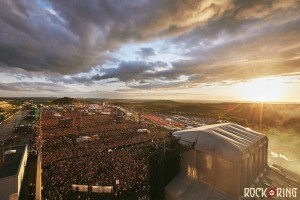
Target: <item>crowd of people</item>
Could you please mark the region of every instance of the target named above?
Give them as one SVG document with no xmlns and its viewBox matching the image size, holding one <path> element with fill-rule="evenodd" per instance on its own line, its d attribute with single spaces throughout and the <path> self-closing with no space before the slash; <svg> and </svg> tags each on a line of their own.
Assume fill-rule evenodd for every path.
<svg viewBox="0 0 300 200">
<path fill-rule="evenodd" d="M 150 124 L 140 124 L 136 121 L 126 120 L 122 123 L 116 123 L 111 115 L 95 114 L 97 115 L 83 115 L 78 111 L 69 111 L 62 113 L 62 117 L 68 117 L 73 119 L 70 127 L 58 127 L 59 119 L 51 112 L 42 112 L 42 146 L 43 190 L 42 194 L 44 199 L 65 199 L 72 193 L 71 188 L 72 184 L 86 185 L 91 186 L 113 186 L 113 190 L 112 195 L 120 197 L 132 194 L 139 195 L 147 195 L 149 192 L 149 169 L 148 158 L 157 150 L 154 146 L 163 141 L 168 135 L 169 131 L 164 128 Z M 81 136 L 95 136 L 90 141 L 79 142 L 75 139 Z M 138 128 L 144 128 L 150 130 L 150 133 L 138 133 Z"/>
</svg>

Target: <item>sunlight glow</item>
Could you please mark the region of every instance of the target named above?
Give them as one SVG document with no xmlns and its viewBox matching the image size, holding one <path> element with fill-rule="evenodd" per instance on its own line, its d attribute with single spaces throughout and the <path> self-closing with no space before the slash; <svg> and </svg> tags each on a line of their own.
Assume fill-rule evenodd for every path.
<svg viewBox="0 0 300 200">
<path fill-rule="evenodd" d="M 263 102 L 274 101 L 278 101 L 282 98 L 286 88 L 285 89 L 286 86 L 283 79 L 277 78 L 261 78 L 257 79 L 254 79 L 251 81 L 244 83 L 241 84 L 240 87 L 241 98 L 248 101 L 256 101 Z"/>
</svg>

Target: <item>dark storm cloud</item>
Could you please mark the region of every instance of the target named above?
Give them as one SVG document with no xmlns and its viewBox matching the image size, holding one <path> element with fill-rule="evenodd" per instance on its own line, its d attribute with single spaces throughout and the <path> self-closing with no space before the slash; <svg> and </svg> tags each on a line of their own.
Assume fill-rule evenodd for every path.
<svg viewBox="0 0 300 200">
<path fill-rule="evenodd" d="M 137 0 L 131 1 L 114 1 L 110 0 L 96 1 L 79 1 L 71 0 L 63 1 L 53 0 L 45 1 L 41 0 L 31 1 L 15 1 L 3 0 L 0 4 L 0 66 L 5 67 L 16 67 L 31 71 L 43 71 L 58 72 L 63 74 L 67 74 L 86 71 L 96 64 L 101 64 L 105 62 L 107 50 L 113 49 L 125 43 L 130 40 L 143 40 L 161 35 L 166 35 L 175 23 L 178 30 L 174 32 L 184 32 L 183 28 L 194 27 L 198 20 L 187 18 L 195 13 L 195 16 L 202 16 L 195 9 L 188 6 L 181 1 L 166 0 L 142 1 Z M 228 1 L 223 3 L 213 4 L 220 9 L 219 14 L 223 13 L 227 8 Z M 212 3 L 199 3 L 199 10 L 211 9 Z M 208 20 L 212 16 L 206 16 L 202 20 Z"/>
<path fill-rule="evenodd" d="M 67 29 L 65 22 L 61 21 L 58 17 L 46 10 L 42 10 L 34 3 L 26 1 L 1 1 L 0 12 L 1 21 L 0 22 L 0 65 L 3 67 L 16 67 L 31 71 L 54 71 L 63 73 L 71 71 L 81 71 L 90 67 L 86 61 L 91 58 L 82 48 L 78 48 L 80 44 L 78 37 Z"/>
</svg>

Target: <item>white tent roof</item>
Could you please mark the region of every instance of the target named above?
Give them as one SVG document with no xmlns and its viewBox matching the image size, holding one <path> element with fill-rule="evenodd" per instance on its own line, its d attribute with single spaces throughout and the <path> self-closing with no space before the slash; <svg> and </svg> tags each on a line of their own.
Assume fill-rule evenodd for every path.
<svg viewBox="0 0 300 200">
<path fill-rule="evenodd" d="M 16 152 L 16 150 L 7 150 L 9 151 L 5 151 L 4 154 L 5 155 L 9 155 L 17 153 Z"/>
<path fill-rule="evenodd" d="M 77 142 L 80 142 L 87 141 L 91 140 L 91 137 L 87 136 L 79 136 L 81 137 L 77 138 Z"/>
<path fill-rule="evenodd" d="M 101 109 L 101 106 L 97 104 L 91 104 L 90 106 L 89 104 L 89 109 Z"/>
<path fill-rule="evenodd" d="M 217 153 L 233 160 L 241 159 L 243 154 L 248 153 L 252 151 L 253 147 L 258 146 L 262 142 L 267 139 L 267 137 L 259 133 L 252 130 L 233 123 L 226 123 L 222 124 L 219 124 L 203 126 L 191 129 L 173 132 L 173 136 L 179 139 L 179 143 L 186 145 L 193 146 L 196 150 L 203 151 L 213 151 Z"/>
<path fill-rule="evenodd" d="M 58 113 L 55 113 L 54 116 L 57 117 L 61 117 L 62 115 Z"/>
<path fill-rule="evenodd" d="M 92 138 L 88 136 L 87 136 L 82 136 L 78 138 L 80 139 L 84 139 L 87 140 Z"/>
</svg>

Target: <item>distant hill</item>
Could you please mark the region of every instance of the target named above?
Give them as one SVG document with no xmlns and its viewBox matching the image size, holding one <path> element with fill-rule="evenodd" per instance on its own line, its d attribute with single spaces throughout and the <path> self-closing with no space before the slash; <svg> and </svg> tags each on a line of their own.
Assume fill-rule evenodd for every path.
<svg viewBox="0 0 300 200">
<path fill-rule="evenodd" d="M 60 105 L 81 103 L 91 103 L 93 102 L 94 104 L 94 101 L 80 98 L 74 98 L 66 97 L 62 97 L 64 98 L 55 99 L 51 102 L 54 104 L 60 104 Z"/>
<path fill-rule="evenodd" d="M 55 99 L 51 102 L 54 104 L 62 104 L 60 105 L 68 104 L 72 104 L 73 103 L 75 99 L 74 98 L 66 97 L 62 97 L 64 98 Z"/>
<path fill-rule="evenodd" d="M 155 101 L 147 101 L 142 103 L 145 105 L 166 105 L 171 106 L 177 105 L 181 104 L 175 101 L 169 100 L 157 100 Z"/>
</svg>

